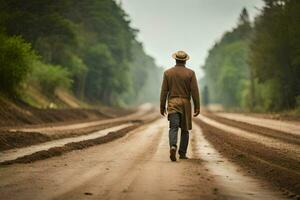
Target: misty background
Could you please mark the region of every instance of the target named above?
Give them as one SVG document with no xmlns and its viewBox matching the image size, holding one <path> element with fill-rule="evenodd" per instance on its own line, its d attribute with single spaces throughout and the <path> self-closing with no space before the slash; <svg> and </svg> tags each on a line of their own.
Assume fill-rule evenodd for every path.
<svg viewBox="0 0 300 200">
<path fill-rule="evenodd" d="M 187 64 L 197 73 L 201 91 L 201 105 L 207 107 L 216 105 L 225 110 L 249 112 L 287 112 L 300 113 L 300 26 L 300 0 L 294 0 L 166 0 L 161 1 L 131 0 L 62 0 L 58 1 L 46 0 L 27 0 L 25 5 L 21 0 L 0 0 L 0 97 L 13 99 L 34 107 L 45 108 L 86 107 L 102 106 L 119 107 L 134 107 L 145 102 L 158 103 L 159 99 L 162 75 L 164 70 L 174 65 L 174 60 L 170 57 L 176 50 L 185 50 L 192 58 Z"/>
<path fill-rule="evenodd" d="M 139 41 L 143 42 L 145 50 L 148 54 L 154 57 L 158 65 L 167 68 L 173 66 L 174 62 L 170 55 L 177 50 L 184 50 L 191 56 L 191 60 L 186 64 L 198 72 L 199 78 L 204 75 L 202 70 L 200 70 L 200 66 L 204 65 L 205 59 L 208 54 L 208 50 L 213 46 L 216 41 L 220 39 L 224 32 L 232 29 L 237 24 L 237 19 L 243 8 L 247 8 L 251 21 L 259 13 L 264 4 L 262 0 L 189 0 L 184 1 L 176 0 L 153 0 L 149 1 L 145 0 L 119 0 L 123 9 L 128 13 L 132 22 L 132 26 L 139 29 L 137 37 Z"/>
</svg>

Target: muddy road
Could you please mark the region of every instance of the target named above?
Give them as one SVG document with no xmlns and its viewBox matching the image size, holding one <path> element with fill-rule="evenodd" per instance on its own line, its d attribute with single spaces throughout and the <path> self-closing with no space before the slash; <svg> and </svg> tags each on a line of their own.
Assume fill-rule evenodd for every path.
<svg viewBox="0 0 300 200">
<path fill-rule="evenodd" d="M 202 199 L 206 200 L 215 199 L 262 199 L 300 199 L 297 195 L 297 183 L 299 176 L 299 144 L 261 134 L 256 132 L 250 132 L 247 128 L 243 129 L 245 125 L 238 127 L 216 118 L 212 116 L 201 116 L 195 120 L 191 134 L 188 155 L 190 160 L 180 160 L 176 162 L 170 162 L 169 158 L 168 135 L 168 126 L 166 118 L 157 117 L 124 133 L 122 137 L 118 137 L 103 143 L 91 145 L 65 152 L 61 155 L 42 160 L 36 160 L 31 163 L 0 165 L 0 199 L 107 199 L 173 199 Z M 286 171 L 277 172 L 275 168 L 271 168 L 277 175 L 277 179 L 271 179 L 255 172 L 262 169 L 259 162 L 254 166 L 249 165 L 254 160 L 247 160 L 248 156 L 252 158 L 254 154 L 247 148 L 241 149 L 246 141 L 253 150 L 253 142 L 258 144 L 256 157 L 272 166 L 279 166 Z M 66 143 L 79 142 L 85 140 L 92 140 L 108 136 L 112 131 L 117 134 L 118 130 L 131 125 L 126 122 L 101 130 L 99 134 L 93 133 L 77 136 L 72 139 L 68 138 Z M 27 153 L 18 149 L 12 149 L 0 153 L 0 160 L 10 154 L 16 156 L 9 159 L 14 159 Z M 287 177 L 293 180 L 284 187 L 280 182 L 286 179 L 284 172 L 290 172 Z M 235 151 L 242 152 L 243 162 L 238 162 L 235 158 Z M 48 151 L 43 142 L 38 148 Z M 27 154 L 31 154 L 38 150 L 36 146 Z M 54 134 L 56 129 L 51 129 L 50 134 Z M 283 157 L 280 151 L 286 152 Z M 272 158 L 268 152 L 271 148 L 271 152 Z M 286 161 L 288 164 L 279 164 Z M 66 145 L 59 142 L 55 144 Z M 232 138 L 232 144 L 228 138 Z"/>
</svg>

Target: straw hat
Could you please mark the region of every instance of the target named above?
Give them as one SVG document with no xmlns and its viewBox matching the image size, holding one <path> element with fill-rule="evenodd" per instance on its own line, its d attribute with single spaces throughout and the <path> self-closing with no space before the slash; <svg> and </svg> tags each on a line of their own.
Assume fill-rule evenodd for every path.
<svg viewBox="0 0 300 200">
<path fill-rule="evenodd" d="M 188 60 L 190 57 L 189 56 L 186 52 L 182 51 L 178 51 L 174 53 L 173 52 L 172 56 L 174 59 L 184 61 Z"/>
</svg>

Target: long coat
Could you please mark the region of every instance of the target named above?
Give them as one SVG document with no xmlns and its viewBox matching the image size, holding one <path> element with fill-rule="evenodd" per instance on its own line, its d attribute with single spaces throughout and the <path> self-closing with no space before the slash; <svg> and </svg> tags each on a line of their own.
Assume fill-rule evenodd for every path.
<svg viewBox="0 0 300 200">
<path fill-rule="evenodd" d="M 168 101 L 167 108 L 168 114 L 172 113 L 177 112 L 181 114 L 181 119 L 180 128 L 186 130 L 191 130 L 192 126 L 191 98 L 192 96 L 195 111 L 200 109 L 200 102 L 198 86 L 196 76 L 194 71 L 185 67 L 184 65 L 176 65 L 169 69 L 164 72 L 163 80 L 161 89 L 160 102 L 160 106 L 161 110 L 165 108 L 167 99 Z"/>
</svg>

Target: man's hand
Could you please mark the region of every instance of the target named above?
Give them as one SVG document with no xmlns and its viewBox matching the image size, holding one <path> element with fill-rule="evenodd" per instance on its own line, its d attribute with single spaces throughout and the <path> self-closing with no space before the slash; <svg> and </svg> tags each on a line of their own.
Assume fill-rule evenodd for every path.
<svg viewBox="0 0 300 200">
<path fill-rule="evenodd" d="M 161 108 L 160 111 L 161 115 L 164 116 L 165 116 L 166 112 L 165 108 Z"/>
<path fill-rule="evenodd" d="M 200 109 L 195 109 L 194 111 L 194 115 L 192 116 L 197 117 L 200 113 Z"/>
</svg>

